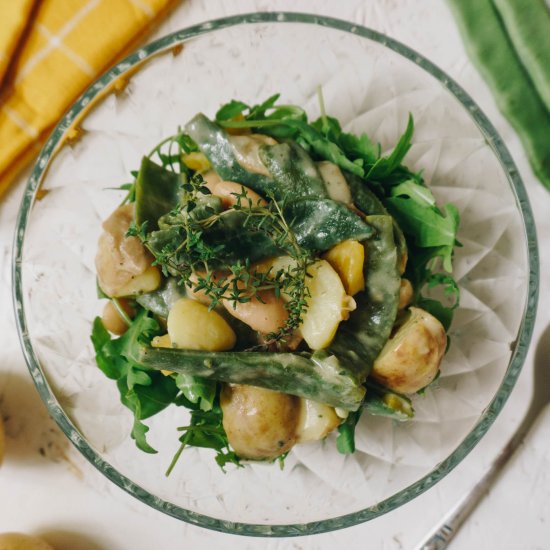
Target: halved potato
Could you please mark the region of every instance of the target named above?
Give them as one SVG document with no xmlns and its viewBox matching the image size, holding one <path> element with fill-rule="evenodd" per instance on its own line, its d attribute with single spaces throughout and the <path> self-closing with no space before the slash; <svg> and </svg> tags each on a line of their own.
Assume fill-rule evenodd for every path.
<svg viewBox="0 0 550 550">
<path fill-rule="evenodd" d="M 390 338 L 375 361 L 371 375 L 376 381 L 397 392 L 407 394 L 414 393 L 431 383 L 436 376 L 446 348 L 446 336 L 445 329 L 437 319 L 427 312 L 419 308 L 411 307 L 409 317 L 398 329 L 394 336 Z"/>
<path fill-rule="evenodd" d="M 352 297 L 347 295 L 341 280 L 337 273 L 326 260 L 319 260 L 309 268 L 308 273 L 311 277 L 305 280 L 311 296 L 307 299 L 308 308 L 304 316 L 300 329 L 305 341 L 311 349 L 316 350 L 323 349 L 329 346 L 335 335 L 340 322 L 349 318 L 349 313 L 357 307 Z"/>
<path fill-rule="evenodd" d="M 144 246 L 138 237 L 125 235 L 134 219 L 135 206 L 132 202 L 117 208 L 102 224 L 103 230 L 98 242 L 98 249 L 95 261 L 99 286 L 109 297 L 119 297 L 132 296 L 153 291 L 160 285 L 161 279 L 160 273 L 157 267 L 152 266 L 153 257 Z"/>
<path fill-rule="evenodd" d="M 150 266 L 143 273 L 131 277 L 131 279 L 114 294 L 113 297 L 124 297 L 135 296 L 156 290 L 161 285 L 161 275 L 157 266 Z"/>
<path fill-rule="evenodd" d="M 103 310 L 101 319 L 104 326 L 108 331 L 116 335 L 122 335 L 127 331 L 128 325 L 124 319 L 122 318 L 112 301 L 108 301 L 105 305 Z M 136 314 L 134 310 L 127 300 L 121 298 L 118 300 L 120 306 L 131 319 Z"/>
<path fill-rule="evenodd" d="M 236 341 L 235 333 L 228 323 L 217 312 L 209 310 L 207 306 L 199 302 L 186 298 L 182 298 L 174 304 L 169 313 L 167 320 L 167 328 L 170 341 L 175 347 L 191 350 L 224 351 L 232 349 Z"/>
<path fill-rule="evenodd" d="M 347 319 L 356 306 L 355 301 L 346 292 L 343 284 L 338 274 L 326 260 L 318 260 L 309 267 L 306 282 L 310 295 L 307 299 L 308 307 L 304 315 L 299 329 L 305 341 L 312 350 L 324 349 L 329 346 L 336 333 L 340 322 Z M 287 255 L 264 261 L 254 267 L 260 271 L 271 268 L 274 276 L 279 270 L 297 265 L 296 261 Z M 288 301 L 289 297 L 283 293 L 282 298 Z"/>
<path fill-rule="evenodd" d="M 355 240 L 346 240 L 334 246 L 327 252 L 323 256 L 337 272 L 341 280 L 348 295 L 352 296 L 365 289 L 364 269 L 365 253 L 364 246 L 359 242 Z"/>
<path fill-rule="evenodd" d="M 324 438 L 343 421 L 336 413 L 334 408 L 327 405 L 309 399 L 301 398 L 300 407 L 300 412 L 298 420 L 297 435 L 297 443 L 320 440 Z"/>
<path fill-rule="evenodd" d="M 296 431 L 300 398 L 286 394 L 263 388 L 246 385 L 235 384 L 223 385 L 220 397 L 220 404 L 223 414 L 223 426 L 231 446 L 240 457 L 259 460 L 264 459 L 274 458 L 289 450 L 296 443 Z"/>
<path fill-rule="evenodd" d="M 192 152 L 187 154 L 183 154 L 181 158 L 183 162 L 189 169 L 194 170 L 200 172 L 205 172 L 210 169 L 211 165 L 207 157 L 201 152 Z"/>
</svg>

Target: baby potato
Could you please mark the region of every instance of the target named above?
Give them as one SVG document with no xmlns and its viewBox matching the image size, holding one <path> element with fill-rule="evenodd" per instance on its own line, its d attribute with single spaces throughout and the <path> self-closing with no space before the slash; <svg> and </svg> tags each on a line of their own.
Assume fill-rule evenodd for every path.
<svg viewBox="0 0 550 550">
<path fill-rule="evenodd" d="M 204 172 L 208 170 L 211 166 L 210 162 L 206 156 L 201 152 L 192 152 L 187 154 L 183 154 L 181 158 L 183 162 L 189 169 L 194 170 L 200 172 Z"/>
<path fill-rule="evenodd" d="M 300 410 L 297 431 L 297 442 L 300 443 L 311 441 L 321 440 L 325 437 L 340 424 L 342 420 L 336 413 L 334 408 L 327 405 L 308 399 L 300 398 Z"/>
<path fill-rule="evenodd" d="M 198 284 L 199 277 L 204 277 L 207 275 L 203 272 L 193 272 L 189 278 L 189 284 L 185 285 L 188 290 L 188 296 L 192 299 L 209 306 L 211 302 L 211 298 L 205 293 L 204 289 L 198 290 L 196 288 Z M 212 275 L 212 280 L 216 281 L 218 278 L 214 272 Z"/>
<path fill-rule="evenodd" d="M 337 272 L 341 279 L 347 294 L 351 296 L 365 289 L 364 269 L 365 253 L 364 247 L 360 242 L 353 240 L 346 240 L 334 246 L 327 252 L 323 256 Z"/>
<path fill-rule="evenodd" d="M 231 384 L 223 386 L 220 396 L 220 403 L 223 414 L 223 426 L 231 446 L 240 457 L 258 460 L 274 458 L 289 450 L 296 443 L 296 432 L 299 413 L 300 401 L 297 397 L 266 389 L 247 385 Z"/>
<path fill-rule="evenodd" d="M 311 296 L 307 299 L 308 307 L 301 324 L 300 330 L 305 341 L 312 350 L 324 349 L 330 345 L 341 322 L 349 317 L 349 312 L 355 309 L 356 305 L 354 299 L 347 295 L 340 277 L 326 260 L 318 260 L 308 270 L 308 274 L 312 276 L 306 279 L 306 283 Z"/>
<path fill-rule="evenodd" d="M 203 174 L 202 175 L 205 186 L 209 189 L 212 194 L 214 194 L 214 191 L 217 185 L 222 181 L 219 175 L 213 170 L 210 170 Z"/>
<path fill-rule="evenodd" d="M 95 260 L 99 286 L 109 297 L 121 297 L 140 294 L 155 290 L 160 285 L 161 279 L 160 274 L 157 268 L 151 265 L 153 260 L 152 255 L 147 251 L 138 237 L 131 236 L 127 238 L 126 234 L 134 218 L 134 204 L 130 203 L 119 207 L 102 224 L 103 230 L 98 242 L 98 249 Z"/>
<path fill-rule="evenodd" d="M 12 533 L 6 533 L 0 534 L 0 550 L 54 550 L 53 547 L 40 538 L 19 533 Z"/>
<path fill-rule="evenodd" d="M 5 434 L 3 420 L 3 419 L 0 413 L 0 466 L 2 462 L 3 461 L 5 445 Z"/>
<path fill-rule="evenodd" d="M 398 309 L 400 310 L 404 309 L 411 303 L 413 296 L 414 292 L 413 287 L 411 283 L 408 279 L 402 278 L 400 285 L 399 300 Z"/>
<path fill-rule="evenodd" d="M 388 341 L 375 361 L 371 375 L 376 381 L 397 392 L 406 394 L 415 393 L 432 382 L 437 373 L 446 348 L 447 339 L 445 329 L 437 319 L 427 312 L 419 308 L 411 307 L 409 318 L 399 327 L 397 331 Z"/>
<path fill-rule="evenodd" d="M 236 204 L 237 204 L 238 200 L 235 194 L 241 195 L 245 194 L 247 198 L 241 198 L 241 206 L 246 207 L 253 207 L 267 205 L 266 201 L 258 194 L 249 188 L 239 183 L 228 181 L 221 181 L 214 188 L 213 194 L 221 198 L 224 209 L 227 209 Z"/>
<path fill-rule="evenodd" d="M 247 302 L 234 302 L 226 300 L 222 302 L 227 311 L 233 316 L 248 325 L 254 330 L 264 334 L 268 334 L 276 331 L 282 327 L 288 318 L 288 312 L 285 307 L 283 298 L 277 297 L 273 290 L 265 290 L 258 293 L 261 300 L 255 297 Z"/>
<path fill-rule="evenodd" d="M 159 269 L 155 266 L 149 266 L 143 273 L 136 275 L 132 275 L 129 281 L 118 289 L 116 293 L 111 296 L 115 297 L 122 297 L 135 296 L 156 290 L 161 285 L 161 275 Z"/>
<path fill-rule="evenodd" d="M 152 339 L 151 344 L 152 347 L 163 348 L 172 348 L 172 342 L 171 342 L 169 334 L 167 334 L 160 336 L 156 336 Z"/>
<path fill-rule="evenodd" d="M 170 341 L 175 347 L 192 350 L 219 351 L 224 351 L 232 349 L 236 341 L 236 334 L 223 317 L 214 311 L 209 311 L 208 306 L 187 298 L 182 298 L 175 303 L 168 314 L 167 323 L 167 328 Z"/>
<path fill-rule="evenodd" d="M 236 204 L 237 200 L 236 194 L 242 195 L 244 190 L 247 198 L 241 199 L 241 206 L 250 206 L 267 205 L 266 201 L 261 196 L 251 189 L 237 182 L 222 180 L 218 174 L 214 170 L 210 170 L 203 175 L 206 186 L 214 196 L 221 198 L 223 208 L 227 209 Z"/>
<path fill-rule="evenodd" d="M 121 335 L 125 333 L 128 328 L 126 321 L 120 315 L 112 301 L 108 301 L 104 307 L 101 319 L 104 326 L 108 331 L 116 335 Z M 131 319 L 135 313 L 128 301 L 121 298 L 118 300 L 121 307 Z"/>
<path fill-rule="evenodd" d="M 318 260 L 309 267 L 306 282 L 310 295 L 307 299 L 308 308 L 303 316 L 299 330 L 309 347 L 313 350 L 323 349 L 329 346 L 336 333 L 340 322 L 347 319 L 350 311 L 354 311 L 356 304 L 352 297 L 347 295 L 342 282 L 338 274 L 326 260 Z M 287 255 L 264 261 L 257 265 L 258 271 L 267 271 L 270 267 L 274 276 L 279 270 L 285 270 L 296 265 L 296 261 Z M 282 293 L 282 300 L 288 300 L 288 296 Z"/>
</svg>

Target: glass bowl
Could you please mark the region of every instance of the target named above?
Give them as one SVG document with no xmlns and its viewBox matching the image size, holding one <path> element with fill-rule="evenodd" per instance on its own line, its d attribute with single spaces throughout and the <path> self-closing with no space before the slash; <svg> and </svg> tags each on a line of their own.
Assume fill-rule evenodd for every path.
<svg viewBox="0 0 550 550">
<path fill-rule="evenodd" d="M 407 47 L 375 31 L 335 19 L 295 13 L 256 13 L 217 20 L 176 32 L 142 48 L 111 69 L 82 95 L 60 122 L 40 154 L 23 199 L 16 234 L 13 281 L 18 327 L 29 370 L 52 416 L 82 454 L 115 484 L 154 508 L 188 522 L 224 532 L 265 536 L 290 536 L 325 532 L 370 520 L 400 506 L 432 486 L 460 462 L 485 433 L 509 396 L 523 363 L 533 327 L 537 294 L 538 268 L 534 224 L 524 188 L 512 160 L 496 131 L 471 98 L 437 67 Z M 151 444 L 160 451 L 155 456 L 140 452 L 129 437 L 132 415 L 120 403 L 115 385 L 96 368 L 90 337 L 91 322 L 102 308 L 96 296 L 94 260 L 101 221 L 118 205 L 122 192 L 105 189 L 128 182 L 142 155 L 200 111 L 213 115 L 221 104 L 235 97 L 251 104 L 281 91 L 283 101 L 304 106 L 313 118 L 319 114 L 316 91 L 321 84 L 327 113 L 338 118 L 349 131 L 367 132 L 387 151 L 403 132 L 410 111 L 417 127 L 406 163 L 415 170 L 422 170 L 439 203 L 452 202 L 458 206 L 462 219 L 454 270 L 463 296 L 450 331 L 451 343 L 436 385 L 413 399 L 417 417 L 406 424 L 364 415 L 357 430 L 357 452 L 349 457 L 337 453 L 332 434 L 327 441 L 296 446 L 286 459 L 285 467 L 255 463 L 223 473 L 208 450 L 187 449 L 169 478 L 163 475 L 178 445 L 176 427 L 182 424 L 182 409 L 171 407 L 149 421 Z"/>
</svg>

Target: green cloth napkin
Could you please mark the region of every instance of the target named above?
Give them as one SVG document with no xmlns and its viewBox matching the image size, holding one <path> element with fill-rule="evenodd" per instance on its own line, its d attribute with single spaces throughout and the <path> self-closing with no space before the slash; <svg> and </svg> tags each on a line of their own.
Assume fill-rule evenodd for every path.
<svg viewBox="0 0 550 550">
<path fill-rule="evenodd" d="M 544 0 L 448 0 L 459 26 L 469 55 L 492 90 L 499 108 L 515 129 L 521 141 L 536 175 L 545 186 L 550 190 L 550 10 Z"/>
</svg>

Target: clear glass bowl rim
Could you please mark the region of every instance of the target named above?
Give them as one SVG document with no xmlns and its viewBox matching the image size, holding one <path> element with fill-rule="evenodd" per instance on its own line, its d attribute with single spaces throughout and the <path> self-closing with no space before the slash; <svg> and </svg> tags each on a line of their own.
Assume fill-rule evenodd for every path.
<svg viewBox="0 0 550 550">
<path fill-rule="evenodd" d="M 107 71 L 79 97 L 55 128 L 40 153 L 26 187 L 17 219 L 12 266 L 13 296 L 17 328 L 25 359 L 38 391 L 55 421 L 84 457 L 120 488 L 152 507 L 174 517 L 195 525 L 226 533 L 250 536 L 281 537 L 308 535 L 349 527 L 374 519 L 408 502 L 431 487 L 451 471 L 472 449 L 486 432 L 502 409 L 516 382 L 526 357 L 534 326 L 538 295 L 539 273 L 538 252 L 534 220 L 526 191 L 513 159 L 493 125 L 469 95 L 450 77 L 430 61 L 407 46 L 381 33 L 348 21 L 318 15 L 292 12 L 257 12 L 215 19 L 171 33 L 140 48 Z M 474 427 L 458 447 L 429 474 L 378 504 L 352 513 L 311 523 L 274 525 L 231 522 L 190 511 L 156 497 L 120 473 L 96 453 L 62 409 L 48 384 L 33 347 L 27 328 L 27 322 L 23 305 L 22 261 L 25 232 L 36 194 L 59 145 L 75 118 L 112 82 L 146 60 L 163 53 L 194 37 L 232 26 L 259 23 L 298 23 L 316 25 L 350 33 L 377 42 L 411 61 L 437 79 L 467 110 L 502 166 L 523 218 L 529 269 L 527 293 L 523 315 L 510 361 L 504 378 L 496 394 Z"/>
</svg>

